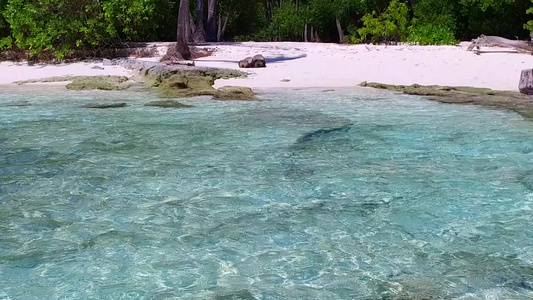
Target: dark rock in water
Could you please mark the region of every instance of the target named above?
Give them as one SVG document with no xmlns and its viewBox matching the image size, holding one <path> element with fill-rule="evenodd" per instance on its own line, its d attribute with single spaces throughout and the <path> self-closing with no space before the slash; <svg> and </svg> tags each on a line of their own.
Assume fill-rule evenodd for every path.
<svg viewBox="0 0 533 300">
<path fill-rule="evenodd" d="M 104 68 L 97 65 L 94 66 L 90 69 L 103 70 L 104 70 Z"/>
<path fill-rule="evenodd" d="M 526 146 L 522 148 L 521 147 L 520 152 L 523 154 L 529 154 L 533 152 L 533 148 L 529 146 Z"/>
<path fill-rule="evenodd" d="M 31 104 L 27 101 L 21 101 L 17 102 L 7 103 L 6 106 L 11 107 L 22 107 L 31 106 Z"/>
<path fill-rule="evenodd" d="M 67 89 L 74 90 L 106 90 L 110 91 L 113 90 L 124 90 L 134 85 L 130 82 L 128 82 L 129 78 L 124 76 L 97 76 L 91 77 L 90 75 L 86 77 L 74 77 L 71 83 L 67 85 Z"/>
<path fill-rule="evenodd" d="M 266 67 L 266 62 L 265 58 L 261 55 L 256 55 L 253 57 L 248 57 L 240 61 L 239 62 L 239 67 L 242 68 L 262 68 Z"/>
<path fill-rule="evenodd" d="M 217 300 L 258 300 L 251 293 L 250 291 L 246 290 L 241 290 L 235 292 L 224 294 L 217 294 L 214 299 Z"/>
<path fill-rule="evenodd" d="M 100 104 L 96 103 L 94 104 L 89 104 L 82 107 L 85 108 L 93 108 L 100 109 L 117 108 L 122 108 L 127 106 L 127 104 L 125 103 L 116 103 Z"/>
<path fill-rule="evenodd" d="M 348 132 L 351 127 L 351 125 L 346 125 L 344 126 L 338 127 L 325 129 L 321 129 L 308 133 L 304 135 L 299 138 L 298 139 L 296 143 L 299 144 L 311 141 L 315 139 L 331 133 L 340 132 Z"/>
<path fill-rule="evenodd" d="M 182 103 L 172 100 L 169 100 L 165 101 L 155 101 L 145 104 L 145 106 L 159 107 L 168 108 L 187 108 L 192 107 L 194 106 L 183 104 Z"/>
<path fill-rule="evenodd" d="M 218 89 L 214 95 L 214 99 L 219 100 L 244 100 L 242 101 L 251 100 L 255 100 L 255 96 L 253 90 L 247 87 L 227 86 L 226 87 L 222 87 Z"/>
<path fill-rule="evenodd" d="M 533 191 L 533 170 L 530 170 L 523 175 L 519 177 L 519 180 L 522 185 L 530 191 Z"/>
</svg>

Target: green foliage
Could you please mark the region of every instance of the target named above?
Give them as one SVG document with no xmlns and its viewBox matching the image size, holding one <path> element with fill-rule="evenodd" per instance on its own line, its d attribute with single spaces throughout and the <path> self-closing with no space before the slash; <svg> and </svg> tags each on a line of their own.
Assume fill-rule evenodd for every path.
<svg viewBox="0 0 533 300">
<path fill-rule="evenodd" d="M 279 38 L 277 40 L 301 40 L 301 35 L 303 31 L 305 24 L 305 18 L 303 14 L 299 14 L 294 4 L 290 2 L 285 1 L 281 7 L 275 9 L 272 18 L 269 28 L 267 29 L 270 36 Z"/>
<path fill-rule="evenodd" d="M 440 44 L 447 45 L 454 45 L 458 43 L 455 37 L 455 32 L 457 9 L 457 0 L 419 0 L 413 8 L 414 17 L 410 26 L 407 41 L 413 43 L 417 43 L 421 45 L 436 45 Z"/>
<path fill-rule="evenodd" d="M 363 27 L 358 30 L 361 42 L 369 40 L 375 43 L 384 43 L 399 42 L 406 39 L 409 20 L 409 10 L 406 4 L 402 3 L 397 0 L 392 0 L 389 6 L 384 13 L 379 15 L 374 11 L 371 13 L 367 14 L 362 17 Z"/>
<path fill-rule="evenodd" d="M 217 20 L 228 20 L 225 34 L 226 40 L 249 41 L 271 41 L 278 40 L 303 41 L 306 27 L 308 40 L 313 34 L 314 40 L 339 42 L 339 34 L 336 22 L 338 20 L 349 42 L 393 43 L 403 41 L 423 44 L 456 44 L 458 39 L 469 40 L 482 34 L 525 39 L 533 28 L 533 22 L 528 14 L 533 14 L 532 0 L 309 0 L 219 0 Z M 0 50 L 13 49 L 28 50 L 32 56 L 45 52 L 54 54 L 61 60 L 73 50 L 80 49 L 97 52 L 127 41 L 148 41 L 175 40 L 179 0 L 0 0 Z M 190 1 L 193 19 L 196 15 L 196 1 Z"/>
<path fill-rule="evenodd" d="M 529 30 L 531 32 L 533 32 L 533 20 L 529 20 L 525 25 L 524 23 L 524 29 Z M 525 13 L 529 14 L 533 14 L 533 7 L 531 7 L 525 11 L 527 12 Z M 531 0 L 532 1 L 533 3 L 533 0 Z"/>
<path fill-rule="evenodd" d="M 460 19 L 458 19 L 457 33 L 461 39 L 468 39 L 479 36 L 480 34 L 501 36 L 513 39 L 519 38 L 524 39 L 529 37 L 529 33 L 524 28 L 524 24 L 528 22 L 528 16 L 526 12 L 531 5 L 530 0 L 455 0 L 458 1 Z"/>
<path fill-rule="evenodd" d="M 151 25 L 158 13 L 156 9 L 157 4 L 161 4 L 161 0 L 103 0 L 99 1 L 89 0 L 10 0 L 3 14 L 10 25 L 12 39 L 14 44 L 18 49 L 29 50 L 30 58 L 45 51 L 52 51 L 58 60 L 63 59 L 71 50 L 80 48 L 87 49 L 105 47 L 120 41 L 138 40 L 143 38 L 150 39 L 156 36 L 153 31 L 158 28 Z M 1 44 L 6 45 L 6 40 Z"/>
<path fill-rule="evenodd" d="M 459 41 L 456 40 L 453 31 L 448 28 L 442 26 L 429 23 L 425 23 L 427 24 L 414 25 L 410 27 L 409 34 L 407 41 L 413 43 L 417 43 L 421 45 L 456 45 Z"/>
</svg>

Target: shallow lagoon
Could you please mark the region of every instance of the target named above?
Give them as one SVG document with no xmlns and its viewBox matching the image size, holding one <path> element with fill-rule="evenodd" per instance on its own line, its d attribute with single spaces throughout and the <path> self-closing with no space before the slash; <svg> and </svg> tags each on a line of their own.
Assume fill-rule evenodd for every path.
<svg viewBox="0 0 533 300">
<path fill-rule="evenodd" d="M 0 95 L 0 299 L 401 299 L 528 299 L 533 297 L 533 124 L 515 113 L 478 107 L 446 105 L 419 98 L 367 90 L 267 92 L 259 102 L 219 102 L 203 99 L 185 102 L 196 106 L 188 109 L 162 109 L 142 106 L 156 96 L 143 93 L 32 91 L 20 92 L 7 91 Z M 80 108 L 85 104 L 105 101 L 129 102 L 126 108 L 103 110 Z"/>
</svg>

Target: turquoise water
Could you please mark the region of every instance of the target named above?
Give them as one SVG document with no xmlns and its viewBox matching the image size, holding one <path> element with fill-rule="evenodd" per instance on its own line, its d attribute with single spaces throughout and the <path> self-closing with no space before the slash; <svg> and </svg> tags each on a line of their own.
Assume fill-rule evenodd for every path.
<svg viewBox="0 0 533 300">
<path fill-rule="evenodd" d="M 259 102 L 218 102 L 202 98 L 186 102 L 196 107 L 180 110 L 143 107 L 154 95 L 139 93 L 84 93 L 36 90 L 24 92 L 7 91 L 0 94 L 0 299 L 409 299 L 532 299 L 533 291 L 533 123 L 514 113 L 471 106 L 446 105 L 417 98 L 365 90 L 341 91 L 292 91 L 263 93 Z M 102 110 L 81 108 L 84 104 L 108 101 L 129 102 L 126 108 Z M 27 103 L 31 106 L 12 106 Z"/>
</svg>

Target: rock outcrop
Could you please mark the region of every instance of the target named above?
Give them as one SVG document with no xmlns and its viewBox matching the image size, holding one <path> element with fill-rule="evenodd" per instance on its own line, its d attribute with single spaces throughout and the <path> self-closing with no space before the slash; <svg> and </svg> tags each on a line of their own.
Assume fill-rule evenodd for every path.
<svg viewBox="0 0 533 300">
<path fill-rule="evenodd" d="M 105 90 L 109 91 L 116 90 L 124 90 L 132 86 L 133 82 L 129 81 L 129 78 L 124 76 L 80 76 L 78 77 L 73 77 L 72 82 L 67 85 L 67 89 L 74 90 Z"/>
<path fill-rule="evenodd" d="M 242 68 L 262 68 L 266 67 L 266 62 L 265 58 L 261 55 L 256 55 L 253 57 L 248 57 L 240 61 L 239 62 L 239 67 Z"/>
<path fill-rule="evenodd" d="M 519 83 L 519 91 L 524 94 L 531 95 L 533 95 L 533 69 L 527 69 L 521 71 L 521 75 Z"/>
<path fill-rule="evenodd" d="M 178 98 L 185 97 L 190 97 L 206 95 L 214 95 L 216 91 L 212 86 L 214 82 L 213 78 L 209 76 L 189 76 L 177 74 L 163 80 L 160 83 L 151 87 L 156 87 L 161 96 Z"/>
<path fill-rule="evenodd" d="M 203 95 L 214 95 L 216 91 L 212 86 L 216 79 L 245 77 L 247 75 L 240 71 L 228 69 L 193 67 L 181 65 L 167 65 L 162 63 L 141 61 L 128 59 L 118 60 L 117 64 L 121 66 L 137 72 L 141 76 L 138 80 L 143 82 L 147 87 L 155 89 L 164 97 L 191 97 Z"/>
<path fill-rule="evenodd" d="M 253 90 L 247 87 L 229 86 L 219 88 L 214 95 L 214 99 L 219 100 L 235 100 L 248 101 L 256 99 Z"/>
<path fill-rule="evenodd" d="M 479 105 L 492 108 L 501 108 L 515 111 L 528 118 L 533 118 L 533 97 L 516 92 L 508 91 L 498 91 L 485 88 L 465 87 L 433 86 L 424 86 L 415 84 L 410 86 L 381 84 L 382 83 L 374 83 L 362 82 L 360 86 L 393 91 L 411 95 L 423 96 L 428 99 L 444 103 L 465 104 Z"/>
<path fill-rule="evenodd" d="M 113 59 L 111 60 L 104 60 L 104 65 L 109 66 L 113 66 L 117 65 L 131 70 L 139 75 L 132 78 L 121 76 L 83 76 L 61 77 L 52 77 L 35 80 L 21 81 L 16 83 L 21 85 L 26 83 L 49 82 L 61 82 L 72 81 L 67 86 L 68 89 L 75 90 L 89 90 L 93 89 L 102 90 L 124 90 L 133 87 L 141 88 L 145 87 L 158 91 L 162 97 L 190 97 L 204 95 L 213 95 L 217 92 L 212 86 L 216 79 L 221 79 L 246 77 L 246 73 L 237 70 L 227 69 L 196 67 L 180 65 L 168 65 L 158 62 L 152 62 L 133 59 Z"/>
</svg>

